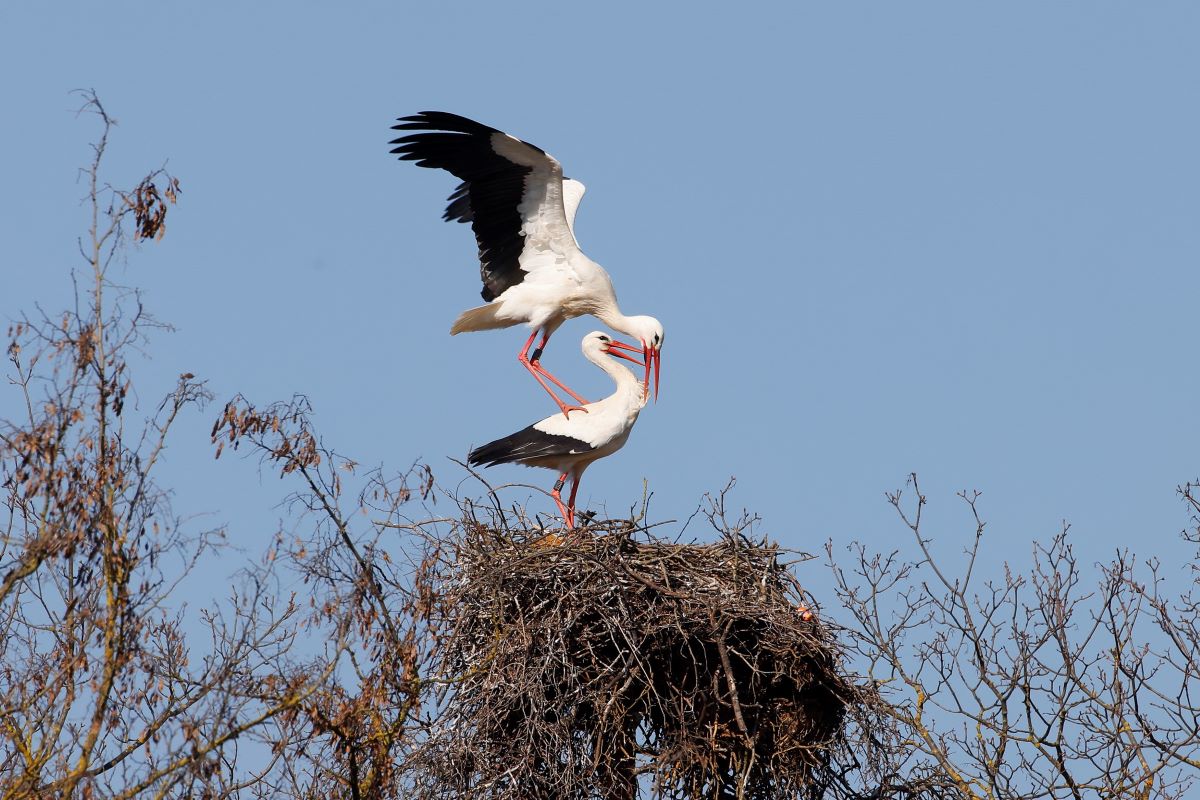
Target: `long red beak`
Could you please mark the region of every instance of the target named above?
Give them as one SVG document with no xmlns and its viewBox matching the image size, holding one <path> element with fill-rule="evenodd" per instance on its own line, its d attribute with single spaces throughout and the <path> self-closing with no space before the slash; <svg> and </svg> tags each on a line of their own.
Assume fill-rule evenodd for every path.
<svg viewBox="0 0 1200 800">
<path fill-rule="evenodd" d="M 651 373 L 651 365 L 653 365 L 654 393 L 655 402 L 657 402 L 659 387 L 659 381 L 661 362 L 661 352 L 659 348 L 647 345 L 645 345 L 643 352 L 646 370 L 644 386 L 648 395 L 649 389 Z"/>
<path fill-rule="evenodd" d="M 614 340 L 609 343 L 607 353 L 645 367 L 644 390 L 648 396 L 650 385 L 651 374 L 653 370 L 655 402 L 657 400 L 658 390 L 659 370 L 661 363 L 661 357 L 658 349 L 644 344 L 640 351 L 643 357 L 642 361 L 618 351 L 639 352 L 639 348 Z"/>
<path fill-rule="evenodd" d="M 644 367 L 644 362 L 619 351 L 640 352 L 638 348 L 616 340 L 611 340 L 604 351 L 608 354 L 631 362 Z"/>
</svg>

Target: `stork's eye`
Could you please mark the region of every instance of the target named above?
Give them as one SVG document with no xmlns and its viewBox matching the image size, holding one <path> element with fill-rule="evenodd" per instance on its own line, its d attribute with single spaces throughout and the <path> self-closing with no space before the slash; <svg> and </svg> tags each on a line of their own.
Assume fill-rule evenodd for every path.
<svg viewBox="0 0 1200 800">
<path fill-rule="evenodd" d="M 653 342 L 656 346 L 659 342 L 660 337 L 656 334 L 653 338 Z"/>
<path fill-rule="evenodd" d="M 605 335 L 601 335 L 599 338 L 601 342 L 606 342 L 610 341 L 610 338 Z"/>
</svg>

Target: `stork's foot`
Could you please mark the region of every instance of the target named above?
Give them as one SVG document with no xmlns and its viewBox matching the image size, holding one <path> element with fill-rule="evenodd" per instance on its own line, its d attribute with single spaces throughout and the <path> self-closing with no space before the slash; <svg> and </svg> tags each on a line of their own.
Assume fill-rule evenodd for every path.
<svg viewBox="0 0 1200 800">
<path fill-rule="evenodd" d="M 586 414 L 589 413 L 587 409 L 581 406 L 570 406 L 560 403 L 560 408 L 565 417 L 569 420 L 569 413 L 572 411 L 581 411 Z"/>
</svg>

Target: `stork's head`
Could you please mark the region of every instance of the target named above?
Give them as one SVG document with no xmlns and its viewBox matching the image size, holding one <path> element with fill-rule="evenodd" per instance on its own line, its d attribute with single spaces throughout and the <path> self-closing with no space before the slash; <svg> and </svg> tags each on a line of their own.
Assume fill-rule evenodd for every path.
<svg viewBox="0 0 1200 800">
<path fill-rule="evenodd" d="M 602 332 L 596 331 L 589 334 L 583 339 L 582 348 L 585 355 L 595 360 L 590 353 L 599 353 L 629 361 L 639 366 L 646 366 L 643 361 L 628 353 L 644 353 L 645 349 L 634 346 L 613 338 Z M 645 394 L 645 385 L 642 390 Z"/>
<path fill-rule="evenodd" d="M 616 339 L 601 331 L 595 331 L 585 336 L 582 342 L 582 348 L 586 356 L 591 352 L 596 352 L 629 361 L 639 366 L 644 366 L 643 361 L 626 353 L 641 353 L 642 349 Z"/>
<path fill-rule="evenodd" d="M 644 314 L 625 318 L 626 324 L 624 331 L 627 335 L 637 338 L 642 346 L 645 369 L 644 388 L 648 397 L 652 372 L 654 383 L 654 396 L 657 401 L 661 360 L 661 349 L 665 340 L 665 334 L 662 324 L 655 318 Z"/>
</svg>

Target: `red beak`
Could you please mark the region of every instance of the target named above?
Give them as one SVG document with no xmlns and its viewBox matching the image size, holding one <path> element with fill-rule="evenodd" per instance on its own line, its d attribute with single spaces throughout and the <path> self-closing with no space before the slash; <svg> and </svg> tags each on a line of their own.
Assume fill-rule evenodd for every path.
<svg viewBox="0 0 1200 800">
<path fill-rule="evenodd" d="M 608 343 L 604 352 L 615 357 L 629 361 L 640 366 L 644 366 L 644 362 L 619 351 L 639 352 L 639 349 L 623 342 L 613 340 Z"/>
<path fill-rule="evenodd" d="M 644 387 L 648 396 L 649 392 L 651 373 L 651 366 L 653 366 L 654 392 L 654 400 L 657 402 L 659 388 L 659 379 L 661 363 L 661 353 L 659 348 L 647 345 L 644 345 L 643 354 L 646 370 L 644 382 Z"/>
<path fill-rule="evenodd" d="M 644 391 L 649 394 L 651 374 L 653 370 L 655 402 L 657 401 L 659 373 L 661 362 L 661 357 L 658 349 L 644 344 L 641 349 L 613 339 L 608 345 L 607 353 L 613 356 L 621 358 L 641 366 L 645 366 Z M 633 352 L 641 352 L 644 360 L 639 360 L 620 352 L 621 350 Z"/>
</svg>

